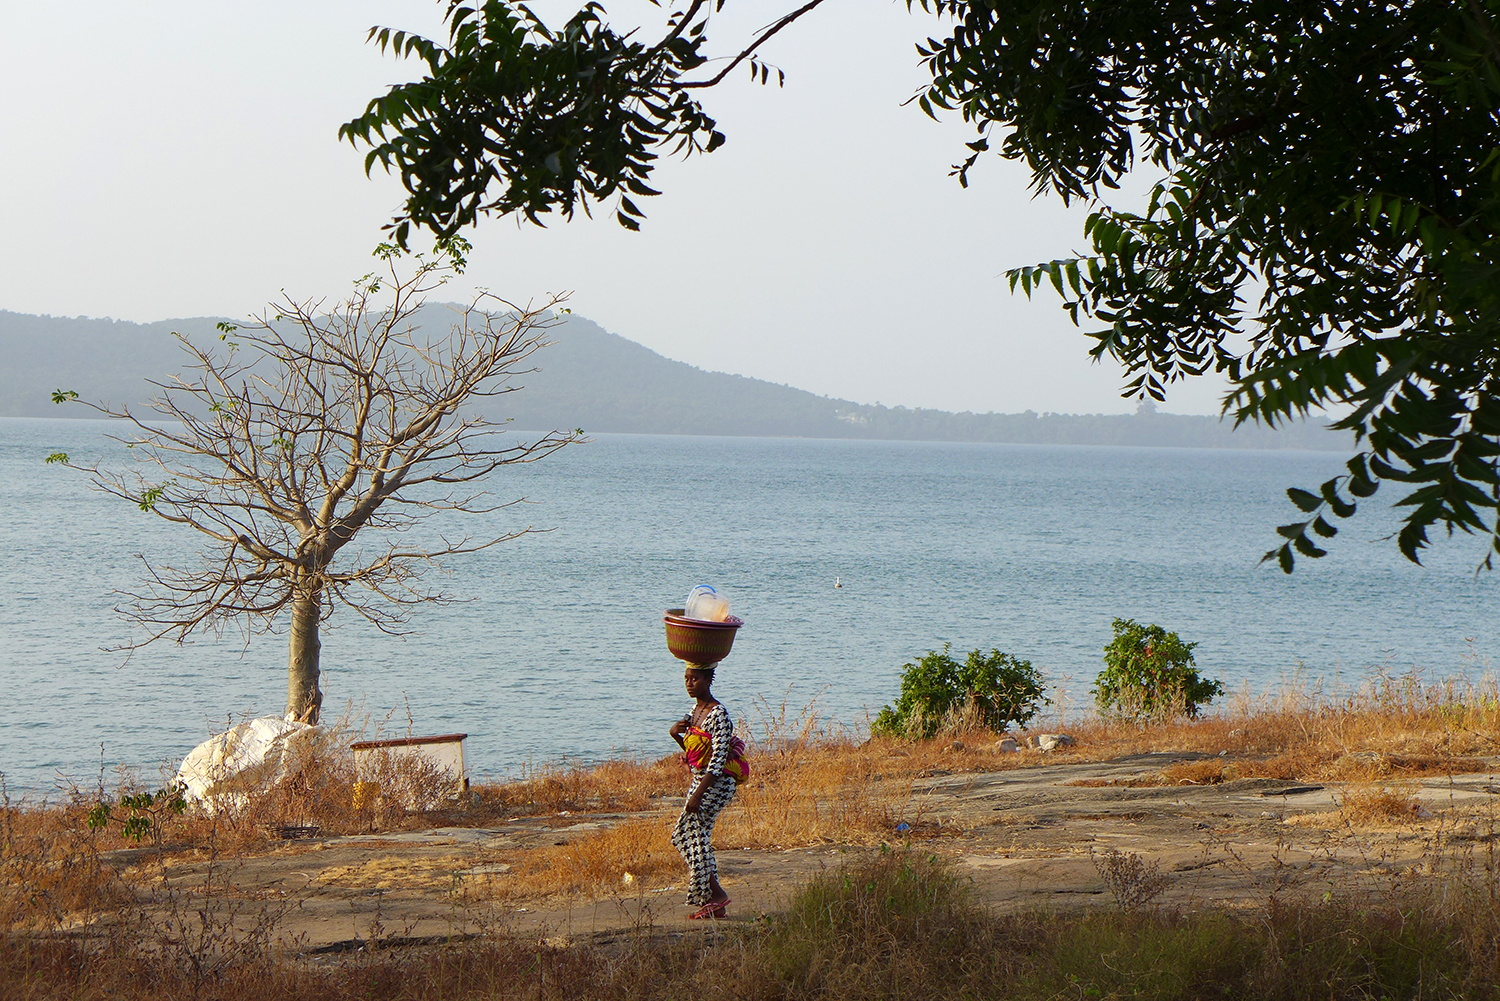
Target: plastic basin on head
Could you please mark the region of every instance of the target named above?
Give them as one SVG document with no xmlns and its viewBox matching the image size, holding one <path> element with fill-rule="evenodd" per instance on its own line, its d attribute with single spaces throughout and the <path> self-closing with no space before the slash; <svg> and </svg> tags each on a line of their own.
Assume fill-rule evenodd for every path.
<svg viewBox="0 0 1500 1001">
<path fill-rule="evenodd" d="M 744 621 L 732 615 L 723 622 L 709 622 L 685 618 L 681 608 L 667 610 L 663 617 L 668 648 L 674 657 L 695 665 L 710 666 L 724 659 L 730 653 L 736 632 Z"/>
</svg>

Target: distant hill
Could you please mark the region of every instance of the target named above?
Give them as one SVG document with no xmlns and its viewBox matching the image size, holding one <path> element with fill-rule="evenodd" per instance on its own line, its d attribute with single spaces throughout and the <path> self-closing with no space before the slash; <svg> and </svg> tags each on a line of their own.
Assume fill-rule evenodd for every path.
<svg viewBox="0 0 1500 1001">
<path fill-rule="evenodd" d="M 214 328 L 217 318 L 174 319 L 145 324 L 103 319 L 38 316 L 0 310 L 0 417 L 90 417 L 79 408 L 57 407 L 49 401 L 53 389 L 76 389 L 87 400 L 137 403 L 150 397 L 152 389 L 143 381 L 181 370 L 185 356 L 171 332 L 178 331 L 190 336 L 218 336 Z"/>
<path fill-rule="evenodd" d="M 1147 406 L 1135 415 L 985 414 L 863 405 L 746 377 L 705 371 L 665 357 L 574 315 L 549 332 L 553 343 L 533 357 L 538 370 L 516 380 L 525 391 L 504 396 L 504 413 L 518 429 L 578 428 L 598 432 L 1156 446 L 1342 450 L 1349 447 L 1349 437 L 1332 433 L 1312 421 L 1278 431 L 1246 426 L 1234 432 L 1215 417 L 1162 414 Z M 145 380 L 180 372 L 185 358 L 171 333 L 217 339 L 214 316 L 141 324 L 103 319 L 36 316 L 0 311 L 0 416 L 88 416 L 82 409 L 56 407 L 49 401 L 52 389 L 76 389 L 85 399 L 140 403 L 152 394 Z"/>
</svg>

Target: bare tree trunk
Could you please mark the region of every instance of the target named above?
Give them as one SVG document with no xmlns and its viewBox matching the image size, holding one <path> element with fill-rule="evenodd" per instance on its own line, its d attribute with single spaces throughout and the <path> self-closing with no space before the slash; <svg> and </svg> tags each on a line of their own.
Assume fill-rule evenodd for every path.
<svg viewBox="0 0 1500 1001">
<path fill-rule="evenodd" d="M 319 622 L 321 608 L 320 591 L 314 590 L 299 593 L 293 602 L 289 646 L 288 689 L 286 713 L 289 718 L 311 724 L 318 724 L 322 697 L 319 685 L 319 657 L 320 653 Z"/>
</svg>

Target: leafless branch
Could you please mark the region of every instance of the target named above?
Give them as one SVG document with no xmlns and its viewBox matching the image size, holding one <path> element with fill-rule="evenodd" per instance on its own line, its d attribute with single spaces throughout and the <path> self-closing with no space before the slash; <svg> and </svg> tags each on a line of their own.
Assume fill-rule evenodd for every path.
<svg viewBox="0 0 1500 1001">
<path fill-rule="evenodd" d="M 740 52 L 716 75 L 706 80 L 675 84 L 677 89 L 709 88 L 717 85 L 732 71 L 745 60 L 755 55 L 763 44 L 782 30 L 822 4 L 825 0 L 809 0 L 803 6 L 784 15 L 769 25 L 747 46 Z"/>
<path fill-rule="evenodd" d="M 96 403 L 92 408 L 129 428 L 115 437 L 131 455 L 125 467 L 82 466 L 98 488 L 166 521 L 196 530 L 209 540 L 200 565 L 160 567 L 148 559 L 142 587 L 122 596 L 121 612 L 143 628 L 122 650 L 236 623 L 247 630 L 267 631 L 298 596 L 313 595 L 319 618 L 341 603 L 383 630 L 394 631 L 414 605 L 447 599 L 420 584 L 425 571 L 448 558 L 477 552 L 534 530 L 529 527 L 486 538 L 437 536 L 425 544 L 412 543 L 409 531 L 436 514 L 492 512 L 511 505 L 469 486 L 508 464 L 534 462 L 579 439 L 576 432 L 552 432 L 530 442 L 503 438 L 504 428 L 473 410 L 475 403 L 517 390 L 511 379 L 535 370 L 527 361 L 542 346 L 562 296 L 525 307 L 482 293 L 440 334 L 430 335 L 414 314 L 447 277 L 445 262 L 421 259 L 413 274 L 403 274 L 393 254 L 382 273 L 362 277 L 350 298 L 333 306 L 284 297 L 242 328 L 225 327 L 219 343 L 200 344 L 180 337 L 188 364 L 181 375 L 154 383 L 157 391 L 144 414 Z M 347 548 L 358 534 L 376 545 Z"/>
</svg>

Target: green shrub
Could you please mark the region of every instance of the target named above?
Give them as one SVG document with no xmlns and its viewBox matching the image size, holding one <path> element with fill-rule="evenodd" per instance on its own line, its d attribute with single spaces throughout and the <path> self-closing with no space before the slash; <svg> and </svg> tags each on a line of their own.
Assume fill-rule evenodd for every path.
<svg viewBox="0 0 1500 1001">
<path fill-rule="evenodd" d="M 1094 692 L 1101 713 L 1126 719 L 1167 718 L 1178 715 L 1197 716 L 1200 707 L 1224 691 L 1221 681 L 1202 679 L 1194 666 L 1192 651 L 1198 644 L 1183 642 L 1176 633 L 1155 624 L 1143 626 L 1130 619 L 1114 619 L 1114 638 L 1104 649 L 1105 668 L 1097 677 Z"/>
<path fill-rule="evenodd" d="M 1041 675 L 1030 663 L 994 649 L 987 656 L 977 649 L 970 652 L 962 664 L 949 655 L 950 645 L 946 643 L 942 651 L 930 651 L 916 662 L 904 665 L 900 694 L 894 706 L 884 706 L 871 727 L 874 734 L 910 737 L 932 737 L 952 714 L 970 712 L 977 723 L 1000 732 L 1013 722 L 1022 727 L 1049 701 L 1042 697 L 1043 687 Z"/>
</svg>

